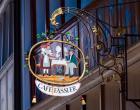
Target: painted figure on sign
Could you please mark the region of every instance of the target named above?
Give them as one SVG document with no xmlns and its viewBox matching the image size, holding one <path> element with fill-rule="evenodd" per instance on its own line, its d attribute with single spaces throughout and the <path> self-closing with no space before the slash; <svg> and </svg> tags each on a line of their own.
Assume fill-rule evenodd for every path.
<svg viewBox="0 0 140 110">
<path fill-rule="evenodd" d="M 52 51 L 50 47 L 50 44 L 49 43 L 44 46 L 44 44 L 41 49 L 41 54 L 43 57 L 42 66 L 44 69 L 43 70 L 43 74 L 48 74 L 49 72 L 49 70 L 51 66 L 50 60 L 53 55 Z"/>
<path fill-rule="evenodd" d="M 56 59 L 59 61 L 62 59 L 61 56 L 62 49 L 61 48 L 58 44 L 55 49 L 56 53 L 55 54 Z M 58 74 L 62 73 L 62 66 L 56 66 L 56 74 Z"/>
<path fill-rule="evenodd" d="M 56 51 L 56 56 L 55 54 L 56 58 L 56 59 L 60 60 L 61 58 L 61 54 L 62 50 L 60 46 L 58 44 L 55 49 Z"/>
<path fill-rule="evenodd" d="M 74 68 L 77 68 L 78 61 L 76 56 L 74 54 L 74 49 L 72 48 L 70 48 L 69 53 L 69 55 L 64 57 L 66 58 L 68 64 L 67 64 L 65 73 L 66 77 L 68 75 L 70 75 L 71 78 L 74 74 Z"/>
</svg>

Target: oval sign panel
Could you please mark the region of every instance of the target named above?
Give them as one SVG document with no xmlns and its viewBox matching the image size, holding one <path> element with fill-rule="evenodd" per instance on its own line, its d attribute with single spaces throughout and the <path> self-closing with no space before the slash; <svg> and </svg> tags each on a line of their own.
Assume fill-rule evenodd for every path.
<svg viewBox="0 0 140 110">
<path fill-rule="evenodd" d="M 84 55 L 82 51 L 79 47 L 72 43 L 64 41 L 56 40 L 45 40 L 47 41 L 42 41 L 35 44 L 30 50 L 28 57 L 28 63 L 29 69 L 32 75 L 37 78 L 36 83 L 36 85 L 40 90 L 41 91 L 50 95 L 56 94 L 54 95 L 56 96 L 64 96 L 69 95 L 76 92 L 80 86 L 79 82 L 84 75 L 85 69 L 85 59 Z M 58 89 L 59 87 L 61 91 L 65 90 L 68 91 L 68 92 L 63 94 L 64 93 L 60 94 L 57 92 L 53 91 L 52 93 L 48 91 L 45 91 L 45 89 L 42 89 L 42 86 L 46 88 L 50 88 L 53 86 L 55 90 L 60 90 Z M 73 87 L 75 87 L 75 89 L 73 91 L 69 92 L 69 90 L 69 89 Z"/>
</svg>

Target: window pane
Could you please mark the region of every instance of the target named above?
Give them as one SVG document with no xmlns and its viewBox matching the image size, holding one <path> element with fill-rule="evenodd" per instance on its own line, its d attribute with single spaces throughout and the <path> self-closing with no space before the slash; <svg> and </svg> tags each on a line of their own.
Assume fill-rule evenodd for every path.
<svg viewBox="0 0 140 110">
<path fill-rule="evenodd" d="M 3 42 L 2 44 L 3 39 L 2 38 L 2 24 L 0 22 L 0 68 L 2 65 L 2 48 Z M 0 19 L 0 21 L 1 21 L 1 20 Z"/>
<path fill-rule="evenodd" d="M 9 18 L 10 20 L 9 15 L 9 7 L 8 5 L 6 12 L 5 11 L 4 15 L 3 19 L 4 17 L 3 24 L 4 22 L 3 27 L 3 59 L 2 57 L 3 61 L 3 63 L 2 61 L 3 65 L 8 57 L 8 53 L 9 49 L 8 46 L 9 48 L 8 44 L 9 45 L 8 41 L 10 40 L 8 39 L 9 33 L 9 28 L 8 28 L 10 23 L 9 22 Z"/>
<path fill-rule="evenodd" d="M 14 17 L 13 8 L 13 4 L 11 4 L 10 7 L 10 21 L 9 26 L 10 24 L 9 29 L 9 57 L 13 52 L 13 48 L 14 48 L 13 44 L 14 40 Z"/>
<path fill-rule="evenodd" d="M 6 60 L 8 56 L 8 23 L 9 25 L 8 21 L 8 17 L 7 10 L 4 14 L 4 18 L 3 29 L 4 29 L 3 32 L 3 56 L 2 60 L 4 61 L 2 63 L 3 65 Z"/>
</svg>

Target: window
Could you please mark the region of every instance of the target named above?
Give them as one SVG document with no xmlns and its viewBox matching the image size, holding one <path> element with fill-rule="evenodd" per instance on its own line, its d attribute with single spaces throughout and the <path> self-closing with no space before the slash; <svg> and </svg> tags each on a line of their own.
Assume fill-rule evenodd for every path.
<svg viewBox="0 0 140 110">
<path fill-rule="evenodd" d="M 6 41 L 8 40 L 7 37 L 8 39 L 7 32 L 7 24 L 8 26 L 6 16 L 6 12 L 4 13 L 3 22 L 3 54 L 2 59 L 2 63 L 3 65 L 7 58 L 7 51 L 8 53 L 7 48 L 8 50 L 7 46 L 8 42 Z"/>
<path fill-rule="evenodd" d="M 1 17 L 0 22 L 0 67 L 2 67 L 2 66 L 10 55 L 13 53 L 13 48 L 14 48 L 13 44 L 14 40 L 14 25 L 13 20 L 14 22 L 13 9 L 13 4 L 9 4 L 11 5 L 8 5 L 4 13 Z"/>
<path fill-rule="evenodd" d="M 10 20 L 9 11 L 9 7 L 8 5 L 6 12 L 4 13 L 3 22 L 3 53 L 2 60 L 2 64 L 4 64 L 8 57 L 9 45 L 8 47 L 9 43 L 8 45 L 9 37 L 9 23 L 10 25 L 9 18 Z"/>
<path fill-rule="evenodd" d="M 10 7 L 10 17 L 9 30 L 9 34 L 8 32 L 9 36 L 8 35 L 9 39 L 9 56 L 13 53 L 14 43 L 13 44 L 14 40 L 14 13 L 12 12 L 14 12 L 13 8 L 13 4 L 11 4 Z"/>
<path fill-rule="evenodd" d="M 2 36 L 3 38 L 2 33 L 2 24 L 0 22 L 0 68 L 2 65 L 2 53 L 3 41 L 2 43 L 3 39 Z"/>
</svg>

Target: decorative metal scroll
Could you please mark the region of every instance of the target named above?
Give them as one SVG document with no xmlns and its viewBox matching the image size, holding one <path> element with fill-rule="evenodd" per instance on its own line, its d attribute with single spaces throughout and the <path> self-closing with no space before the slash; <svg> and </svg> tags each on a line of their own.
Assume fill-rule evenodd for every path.
<svg viewBox="0 0 140 110">
<path fill-rule="evenodd" d="M 60 87 L 64 86 L 68 86 L 79 82 L 83 77 L 86 71 L 87 66 L 88 64 L 89 56 L 85 56 L 82 50 L 75 44 L 75 40 L 79 40 L 78 36 L 77 38 L 73 40 L 68 38 L 67 37 L 66 33 L 62 33 L 61 34 L 62 30 L 58 30 L 53 33 L 45 33 L 45 39 L 42 41 L 37 43 L 31 48 L 27 59 L 28 59 L 28 63 L 29 69 L 31 73 L 36 79 L 45 83 Z M 53 12 L 50 19 L 51 23 L 56 27 L 60 24 L 56 21 L 56 17 L 58 16 L 66 13 L 74 15 L 78 20 L 78 22 L 82 23 L 85 27 L 87 31 L 87 33 L 90 37 L 89 38 L 91 42 L 91 44 L 89 48 L 93 51 L 93 56 L 96 63 L 99 68 L 99 74 L 103 76 L 103 73 L 109 70 L 113 71 L 115 73 L 112 77 L 117 79 L 115 80 L 121 80 L 122 76 L 126 73 L 127 68 L 126 67 L 126 38 L 123 36 L 125 32 L 125 29 L 120 29 L 122 28 L 115 29 L 116 33 L 116 34 L 112 35 L 110 31 L 106 26 L 106 25 L 110 25 L 101 20 L 96 16 L 82 9 L 79 9 L 71 7 L 60 7 Z M 57 35 L 59 35 L 60 33 L 63 37 L 63 40 L 54 40 Z M 73 61 L 71 61 L 72 55 L 71 57 L 66 55 L 66 54 L 70 54 L 68 53 L 72 53 L 73 57 Z M 109 64 L 105 63 L 107 62 L 106 58 L 107 59 L 111 62 Z M 108 79 L 104 79 L 104 76 L 103 78 L 104 81 L 108 81 Z M 79 67 L 83 69 L 78 69 Z M 66 96 L 64 95 L 66 94 L 62 95 L 60 96 Z M 75 72 L 75 70 L 77 71 L 79 72 Z"/>
<path fill-rule="evenodd" d="M 116 29 L 116 35 L 112 35 L 110 31 L 110 30 L 107 29 L 106 25 L 110 25 L 101 20 L 96 16 L 82 9 L 79 9 L 71 7 L 63 7 L 55 10 L 51 16 L 51 21 L 52 25 L 57 26 L 60 24 L 56 21 L 56 17 L 62 14 L 66 13 L 71 14 L 78 18 L 83 25 L 85 26 L 88 31 L 88 33 L 92 42 L 91 47 L 88 47 L 94 50 L 94 57 L 96 61 L 95 61 L 99 67 L 100 73 L 100 75 L 104 75 L 102 74 L 107 70 L 111 70 L 115 72 L 113 73 L 118 73 L 114 76 L 116 77 L 116 75 L 119 76 L 119 80 L 122 73 L 124 73 L 123 63 L 124 59 L 124 52 L 125 48 L 124 45 L 120 45 L 118 42 L 123 42 L 123 44 L 125 44 L 125 40 L 124 40 L 123 36 L 125 32 L 125 29 L 120 28 Z M 107 59 L 112 61 L 111 64 L 108 65 L 104 62 L 108 62 L 105 60 Z M 94 22 L 94 25 L 90 23 L 90 21 Z M 108 35 L 106 35 L 105 30 L 107 31 Z M 107 79 L 102 78 L 105 80 Z M 114 43 L 116 43 L 117 41 L 117 44 Z M 88 20 L 87 18 L 88 16 Z"/>
</svg>

